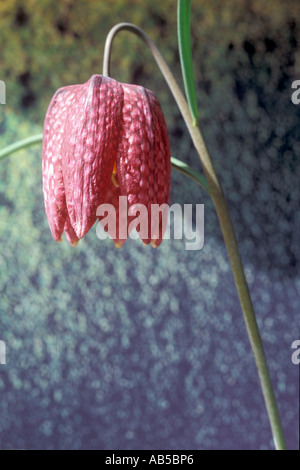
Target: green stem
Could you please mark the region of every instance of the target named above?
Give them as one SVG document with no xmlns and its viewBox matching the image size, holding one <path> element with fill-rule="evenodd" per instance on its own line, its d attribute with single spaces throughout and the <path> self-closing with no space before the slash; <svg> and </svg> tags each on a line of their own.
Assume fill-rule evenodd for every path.
<svg viewBox="0 0 300 470">
<path fill-rule="evenodd" d="M 30 146 L 41 143 L 43 138 L 43 134 L 37 134 L 39 135 L 32 136 L 5 147 L 4 149 L 0 150 L 0 160 L 1 160 L 18 151 Z"/>
<path fill-rule="evenodd" d="M 265 354 L 254 311 L 244 271 L 236 237 L 224 195 L 218 191 L 213 191 L 212 197 L 216 208 L 232 269 L 236 286 L 246 325 L 249 338 L 254 355 L 269 419 L 276 450 L 286 450 L 286 445 L 284 435 L 274 392 L 269 372 Z"/>
<path fill-rule="evenodd" d="M 190 132 L 201 161 L 204 162 L 204 168 L 207 179 L 211 189 L 211 194 L 218 216 L 225 243 L 229 257 L 239 298 L 256 363 L 270 423 L 276 449 L 283 450 L 286 448 L 285 440 L 275 397 L 271 381 L 263 346 L 258 327 L 244 271 L 236 237 L 224 194 L 220 183 L 214 169 L 211 157 L 205 144 L 199 125 L 194 127 L 187 113 L 187 109 L 184 109 L 188 126 Z M 178 0 L 178 22 L 179 26 L 178 31 L 181 65 L 186 88 L 186 77 L 193 81 L 193 75 L 191 54 L 190 37 L 190 16 L 191 0 Z M 190 111 L 193 117 L 193 111 L 194 104 L 188 99 Z M 189 82 L 189 88 L 193 90 L 195 85 Z"/>
<path fill-rule="evenodd" d="M 199 127 L 194 127 L 191 118 L 187 118 L 189 130 L 196 148 L 199 154 L 200 159 L 204 164 L 205 173 L 210 187 L 210 192 L 216 209 L 228 254 L 232 269 L 237 290 L 247 329 L 250 342 L 255 359 L 272 432 L 276 450 L 286 450 L 285 440 L 276 401 L 271 381 L 264 350 L 257 323 L 245 275 L 236 237 L 224 194 L 221 186 L 214 170 L 210 155 L 205 144 Z"/>
<path fill-rule="evenodd" d="M 250 295 L 234 230 L 224 194 L 219 180 L 216 174 L 213 163 L 205 143 L 199 126 L 195 126 L 187 103 L 171 71 L 153 41 L 141 29 L 130 23 L 119 23 L 108 34 L 105 45 L 103 71 L 104 75 L 110 75 L 109 68 L 112 42 L 116 34 L 122 30 L 127 30 L 132 32 L 142 39 L 149 47 L 176 101 L 186 124 L 203 167 L 217 213 L 233 273 L 235 282 L 249 338 L 257 368 L 271 428 L 276 449 L 281 450 L 286 449 L 285 441 L 278 410 L 265 355 Z"/>
</svg>

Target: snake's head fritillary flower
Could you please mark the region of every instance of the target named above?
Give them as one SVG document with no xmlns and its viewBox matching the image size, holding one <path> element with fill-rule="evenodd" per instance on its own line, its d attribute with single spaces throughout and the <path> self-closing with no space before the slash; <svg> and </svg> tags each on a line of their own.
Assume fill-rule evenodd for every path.
<svg viewBox="0 0 300 470">
<path fill-rule="evenodd" d="M 147 207 L 149 232 L 151 225 L 151 204 L 169 204 L 171 162 L 169 140 L 165 120 L 158 101 L 152 92 L 140 86 L 122 84 L 110 78 L 94 74 L 85 84 L 68 86 L 58 90 L 52 99 L 45 118 L 43 143 L 43 186 L 46 214 L 54 240 L 61 241 L 64 232 L 71 245 L 75 245 L 90 230 L 97 218 L 97 207 L 104 203 L 110 203 L 115 207 L 117 215 L 117 229 L 114 238 L 116 246 L 121 246 L 127 239 L 131 217 L 127 217 L 119 207 L 119 196 L 126 196 L 129 211 L 137 204 L 142 204 Z M 155 237 L 140 235 L 144 243 L 157 246 L 161 243 L 164 224 L 160 218 L 159 227 L 154 227 Z M 119 237 L 119 217 L 126 225 L 125 236 Z"/>
</svg>

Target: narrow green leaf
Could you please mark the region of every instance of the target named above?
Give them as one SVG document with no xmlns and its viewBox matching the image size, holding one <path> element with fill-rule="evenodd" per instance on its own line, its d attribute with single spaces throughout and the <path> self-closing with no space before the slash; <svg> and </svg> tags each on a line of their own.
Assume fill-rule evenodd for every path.
<svg viewBox="0 0 300 470">
<path fill-rule="evenodd" d="M 208 193 L 210 192 L 210 188 L 208 183 L 205 177 L 182 161 L 177 159 L 173 157 L 171 157 L 171 163 L 173 168 L 191 178 L 192 179 L 204 188 Z"/>
<path fill-rule="evenodd" d="M 37 144 L 42 143 L 43 135 L 44 134 L 39 134 L 24 139 L 8 146 L 7 146 L 1 150 L 0 151 L 0 162 L 3 158 L 4 159 L 13 153 L 14 153 L 27 147 Z"/>
<path fill-rule="evenodd" d="M 178 0 L 177 19 L 179 53 L 184 83 L 185 90 L 190 111 L 195 127 L 198 122 L 198 115 L 199 117 L 194 79 L 193 74 L 192 55 L 191 46 L 190 23 L 191 4 L 191 0 Z"/>
</svg>

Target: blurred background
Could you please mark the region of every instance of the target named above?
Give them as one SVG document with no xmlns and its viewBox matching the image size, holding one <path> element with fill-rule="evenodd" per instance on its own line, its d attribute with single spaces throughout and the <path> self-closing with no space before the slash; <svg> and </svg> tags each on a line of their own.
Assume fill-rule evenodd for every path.
<svg viewBox="0 0 300 470">
<path fill-rule="evenodd" d="M 171 203 L 205 204 L 205 242 L 202 251 L 185 251 L 184 240 L 167 240 L 156 250 L 129 239 L 121 250 L 116 250 L 111 240 L 99 241 L 95 226 L 75 250 L 64 241 L 60 246 L 52 239 L 44 211 L 41 176 L 41 145 L 16 153 L 0 163 L 0 338 L 7 346 L 7 365 L 0 365 L 0 448 L 5 449 L 179 449 L 273 449 L 272 439 L 257 374 L 224 245 L 213 206 L 203 190 L 181 174 L 172 172 Z M 289 448 L 298 449 L 299 411 L 299 368 L 291 363 L 291 342 L 299 338 L 299 243 L 300 107 L 291 103 L 291 82 L 300 78 L 300 4 L 292 0 L 192 1 L 192 38 L 194 66 L 202 128 L 229 203 L 260 328 Z M 43 119 L 52 95 L 61 86 L 85 82 L 92 74 L 101 73 L 104 41 L 109 29 L 118 22 L 131 21 L 141 27 L 155 40 L 182 87 L 176 33 L 176 1 L 166 0 L 60 1 L 8 0 L 0 2 L 0 79 L 6 82 L 6 105 L 0 105 L 0 147 L 42 131 Z M 160 100 L 170 132 L 172 154 L 200 170 L 199 162 L 177 107 L 145 45 L 128 32 L 121 32 L 113 44 L 112 76 L 119 81 L 140 84 L 154 91 Z"/>
</svg>

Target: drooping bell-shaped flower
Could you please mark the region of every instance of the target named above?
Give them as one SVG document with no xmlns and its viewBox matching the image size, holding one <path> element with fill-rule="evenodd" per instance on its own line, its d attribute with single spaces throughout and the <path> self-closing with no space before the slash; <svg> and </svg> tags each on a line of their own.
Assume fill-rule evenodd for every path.
<svg viewBox="0 0 300 470">
<path fill-rule="evenodd" d="M 138 204 L 143 204 L 147 209 L 148 234 L 139 234 L 146 245 L 152 241 L 154 246 L 158 246 L 162 239 L 164 222 L 160 216 L 158 227 L 151 227 L 151 208 L 153 204 L 168 204 L 170 188 L 170 153 L 169 140 L 164 117 L 157 99 L 152 92 L 142 87 L 120 83 L 110 78 L 97 75 L 93 75 L 85 84 L 69 86 L 58 90 L 52 99 L 45 117 L 43 147 L 43 186 L 46 212 L 52 234 L 55 240 L 60 241 L 64 230 L 70 243 L 74 245 L 90 230 L 97 218 L 97 209 L 102 203 L 111 204 L 116 208 L 117 226 L 113 237 L 117 246 L 122 245 L 128 236 L 132 219 L 119 204 L 119 196 L 126 196 L 128 213 Z M 119 231 L 122 224 L 122 239 Z"/>
</svg>

